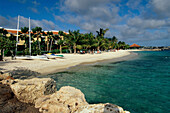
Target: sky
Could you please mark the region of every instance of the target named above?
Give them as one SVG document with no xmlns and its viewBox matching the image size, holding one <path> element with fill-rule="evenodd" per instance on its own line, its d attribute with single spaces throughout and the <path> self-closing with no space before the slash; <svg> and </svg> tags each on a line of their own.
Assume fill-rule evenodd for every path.
<svg viewBox="0 0 170 113">
<path fill-rule="evenodd" d="M 134 43 L 143 46 L 170 46 L 170 0 L 0 0 L 0 27 L 16 29 L 17 27 L 17 19 L 20 14 L 20 27 L 28 27 L 28 18 L 31 17 L 31 29 L 37 26 L 42 27 L 43 30 L 60 30 L 68 32 L 69 29 L 73 31 L 79 29 L 81 33 L 86 33 L 93 32 L 96 36 L 96 31 L 101 28 L 105 29 L 107 28 L 110 30 L 106 33 L 105 37 L 112 38 L 110 37 L 117 36 L 118 40 L 126 42 L 130 45 Z"/>
</svg>

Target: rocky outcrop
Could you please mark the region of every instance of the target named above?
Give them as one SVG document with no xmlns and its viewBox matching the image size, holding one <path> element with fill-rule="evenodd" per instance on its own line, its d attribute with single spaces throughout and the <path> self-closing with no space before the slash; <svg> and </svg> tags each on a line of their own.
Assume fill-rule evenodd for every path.
<svg viewBox="0 0 170 113">
<path fill-rule="evenodd" d="M 10 73 L 6 73 L 0 72 L 0 80 L 8 80 L 9 79 L 14 80 L 14 78 L 10 76 L 12 75 Z"/>
<path fill-rule="evenodd" d="M 124 109 L 116 105 L 108 103 L 104 104 L 88 104 L 85 99 L 84 94 L 79 90 L 73 87 L 67 86 L 65 86 L 60 89 L 60 90 L 53 94 L 41 97 L 40 98 L 36 100 L 35 104 L 35 108 L 39 108 L 39 111 L 45 113 L 131 113 L 127 111 L 122 110 Z"/>
<path fill-rule="evenodd" d="M 35 108 L 33 104 L 29 104 L 23 103 L 19 101 L 18 100 L 12 91 L 9 85 L 5 85 L 0 83 L 0 113 L 39 113 L 39 110 Z"/>
<path fill-rule="evenodd" d="M 4 101 L 14 97 L 14 93 L 16 100 L 18 100 L 22 102 L 16 104 L 17 106 L 14 105 L 15 100 L 13 103 L 8 102 L 9 105 L 4 109 L 0 109 L 0 113 L 6 111 L 8 113 L 8 109 L 9 107 L 9 112 L 15 112 L 16 108 L 18 110 L 22 108 L 26 110 L 22 113 L 28 112 L 31 113 L 38 112 L 35 110 L 39 109 L 39 112 L 48 113 L 129 113 L 128 111 L 124 111 L 123 108 L 120 107 L 116 105 L 108 103 L 104 104 L 89 104 L 87 103 L 84 95 L 80 90 L 73 87 L 67 86 L 62 87 L 59 91 L 56 91 L 55 86 L 56 88 L 56 84 L 54 80 L 50 78 L 32 78 L 34 79 L 17 80 L 19 79 L 14 80 L 10 79 L 3 79 L 0 83 L 6 84 L 10 85 L 11 89 L 6 91 L 6 92 L 0 89 L 0 95 L 6 95 L 2 97 L 0 97 L 0 108 L 1 108 L 7 105 L 6 101 Z M 34 104 L 35 105 L 35 109 L 33 106 L 28 106 Z M 28 107 L 26 109 L 25 107 L 25 103 Z M 26 103 L 28 103 L 30 104 L 26 104 Z M 21 103 L 23 102 L 24 104 Z M 33 112 L 32 111 L 33 108 Z"/>
<path fill-rule="evenodd" d="M 44 95 L 46 95 L 54 93 L 56 90 L 56 83 L 53 79 L 49 78 L 33 78 L 33 79 L 17 80 L 15 80 L 15 83 L 10 85 L 11 88 L 14 93 L 18 99 L 20 101 L 26 103 L 30 103 L 34 104 L 35 102 L 35 100 Z"/>
<path fill-rule="evenodd" d="M 88 103 L 86 102 L 84 94 L 79 90 L 73 87 L 67 86 L 63 87 L 60 90 L 53 94 L 41 97 L 40 98 L 36 100 L 35 105 L 36 108 L 39 108 L 39 111 L 45 113 L 47 112 L 52 113 L 70 113 L 75 111 L 80 107 L 86 105 L 88 105 Z"/>
<path fill-rule="evenodd" d="M 124 109 L 116 105 L 108 103 L 105 104 L 94 104 L 90 105 L 82 106 L 77 109 L 78 110 L 74 112 L 76 113 L 131 113 L 127 111 L 122 110 Z"/>
</svg>

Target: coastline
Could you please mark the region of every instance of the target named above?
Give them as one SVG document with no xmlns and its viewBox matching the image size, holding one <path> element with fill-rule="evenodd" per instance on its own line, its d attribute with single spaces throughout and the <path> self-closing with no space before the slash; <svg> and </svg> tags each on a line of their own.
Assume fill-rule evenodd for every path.
<svg viewBox="0 0 170 113">
<path fill-rule="evenodd" d="M 78 65 L 72 66 L 66 69 L 62 70 L 63 71 L 71 70 L 76 67 L 79 66 L 84 66 L 93 65 L 97 65 L 102 63 L 106 64 L 104 63 L 114 63 L 121 62 L 133 59 L 138 58 L 138 56 L 137 58 L 138 54 L 134 52 L 129 52 L 130 54 L 125 56 L 114 58 L 102 60 L 100 60 L 92 62 L 85 62 Z"/>
<path fill-rule="evenodd" d="M 126 60 L 128 56 L 132 54 L 132 51 L 126 50 L 121 50 L 117 52 L 105 52 L 101 54 L 66 54 L 62 54 L 64 55 L 64 59 L 60 59 L 47 61 L 37 60 L 10 60 L 5 62 L 1 62 L 0 64 L 1 68 L 0 69 L 5 72 L 10 72 L 15 71 L 18 69 L 29 70 L 36 73 L 37 74 L 41 75 L 45 75 L 49 74 L 63 71 L 71 68 L 72 67 L 79 65 L 90 64 L 100 62 L 113 61 L 122 60 Z"/>
</svg>

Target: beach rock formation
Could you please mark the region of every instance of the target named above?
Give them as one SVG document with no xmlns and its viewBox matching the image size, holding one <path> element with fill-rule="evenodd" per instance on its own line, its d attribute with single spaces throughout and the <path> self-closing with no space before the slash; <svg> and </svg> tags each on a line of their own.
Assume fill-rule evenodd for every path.
<svg viewBox="0 0 170 113">
<path fill-rule="evenodd" d="M 10 73 L 6 73 L 0 72 L 0 82 L 1 80 L 5 80 L 9 79 L 14 80 L 14 78 L 10 76 L 12 75 Z"/>
<path fill-rule="evenodd" d="M 82 106 L 77 109 L 78 110 L 74 112 L 76 113 L 131 113 L 127 111 L 122 110 L 124 109 L 116 105 L 108 103 L 105 104 L 93 104 L 89 105 L 91 104 L 84 106 Z"/>
<path fill-rule="evenodd" d="M 4 78 L 0 83 L 0 113 L 9 113 L 13 112 L 18 113 L 16 112 L 25 113 L 35 113 L 39 112 L 48 113 L 129 113 L 131 112 L 125 111 L 120 107 L 116 105 L 108 103 L 104 104 L 89 104 L 87 103 L 84 95 L 80 90 L 70 86 L 66 86 L 62 87 L 59 91 L 56 91 L 56 83 L 53 79 L 49 78 L 32 78 L 34 79 L 29 79 L 21 80 L 17 79 L 13 80 L 9 79 L 4 80 Z"/>
<path fill-rule="evenodd" d="M 26 103 L 30 103 L 34 104 L 35 102 L 35 100 L 44 95 L 46 95 L 54 93 L 56 90 L 56 83 L 53 79 L 49 78 L 33 78 L 33 79 L 17 80 L 15 80 L 15 83 L 10 85 L 11 88 L 14 94 L 15 94 L 19 101 Z"/>
<path fill-rule="evenodd" d="M 0 113 L 39 113 L 39 110 L 35 108 L 33 104 L 29 104 L 23 103 L 19 101 L 18 100 L 12 91 L 9 85 L 5 85 L 0 83 Z"/>
<path fill-rule="evenodd" d="M 84 94 L 79 90 L 73 87 L 67 86 L 63 87 L 60 90 L 53 94 L 41 97 L 40 98 L 36 100 L 35 105 L 36 108 L 39 108 L 39 111 L 45 113 L 49 112 L 50 113 L 71 113 L 75 111 L 80 107 L 86 105 L 88 105 L 88 103 L 86 102 Z"/>
</svg>

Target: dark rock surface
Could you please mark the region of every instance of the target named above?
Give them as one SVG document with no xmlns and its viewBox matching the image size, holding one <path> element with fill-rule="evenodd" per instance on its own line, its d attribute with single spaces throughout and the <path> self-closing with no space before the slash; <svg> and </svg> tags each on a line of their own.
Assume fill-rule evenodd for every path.
<svg viewBox="0 0 170 113">
<path fill-rule="evenodd" d="M 4 85 L 0 83 L 0 113 L 39 113 L 38 109 L 35 108 L 34 105 L 23 103 L 19 101 L 18 100 L 14 94 L 11 89 L 8 85 Z"/>
</svg>

